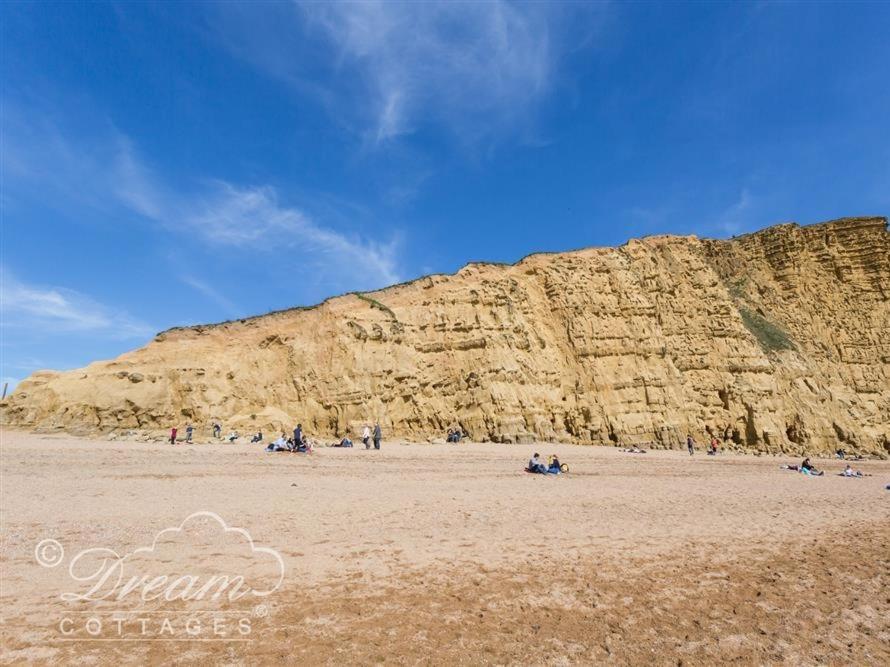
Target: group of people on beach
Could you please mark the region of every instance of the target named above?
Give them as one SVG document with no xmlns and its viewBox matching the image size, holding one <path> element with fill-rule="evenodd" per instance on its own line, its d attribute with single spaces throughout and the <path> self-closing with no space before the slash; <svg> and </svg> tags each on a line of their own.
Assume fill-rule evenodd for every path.
<svg viewBox="0 0 890 667">
<path fill-rule="evenodd" d="M 529 461 L 526 472 L 540 474 L 559 474 L 563 472 L 567 472 L 567 466 L 561 463 L 557 455 L 553 454 L 549 456 L 547 464 L 544 463 L 540 457 L 539 453 L 535 452 Z"/>
<path fill-rule="evenodd" d="M 186 435 L 185 442 L 191 443 L 193 437 L 194 429 L 192 425 L 188 424 L 186 428 Z M 178 430 L 177 427 L 172 427 L 169 439 L 171 445 L 176 444 Z"/>
<path fill-rule="evenodd" d="M 281 451 L 287 451 L 301 453 L 311 453 L 314 444 L 303 434 L 302 424 L 298 424 L 294 430 L 292 439 L 283 432 L 279 438 L 268 446 L 265 450 L 270 452 Z M 375 450 L 380 450 L 382 441 L 382 429 L 378 421 L 373 429 L 367 424 L 363 427 L 362 436 L 362 441 L 366 449 L 371 449 L 372 445 Z M 329 446 L 336 447 L 349 448 L 353 447 L 353 442 L 348 436 L 344 436 L 341 440 Z"/>
<path fill-rule="evenodd" d="M 193 443 L 194 427 L 189 423 L 186 428 L 186 435 L 184 442 L 189 443 Z M 172 427 L 169 436 L 169 441 L 171 445 L 175 445 L 178 438 L 178 427 Z M 212 428 L 213 437 L 221 440 L 221 425 L 215 422 Z M 233 442 L 240 437 L 237 431 L 232 430 L 226 438 L 229 442 Z M 259 432 L 252 437 L 251 442 L 257 442 L 262 440 L 262 433 Z"/>
<path fill-rule="evenodd" d="M 285 451 L 302 452 L 311 451 L 312 444 L 303 433 L 302 424 L 297 424 L 291 438 L 284 433 L 266 447 L 266 451 Z M 372 445 L 375 450 L 380 450 L 382 441 L 382 430 L 380 424 L 376 422 L 373 429 L 367 424 L 363 427 L 362 436 L 362 441 L 366 449 L 371 449 Z M 222 425 L 215 420 L 211 425 L 212 436 L 217 439 L 222 439 Z M 185 443 L 192 443 L 194 434 L 194 427 L 189 423 L 186 428 Z M 262 443 L 264 439 L 263 432 L 260 430 L 251 436 L 250 444 Z M 178 438 L 178 427 L 171 427 L 169 441 L 171 445 L 176 445 Z M 352 441 L 346 436 L 337 443 L 331 446 L 340 447 L 352 447 Z M 232 443 L 240 438 L 239 433 L 233 429 L 225 439 Z"/>
<path fill-rule="evenodd" d="M 295 453 L 311 453 L 312 449 L 312 444 L 302 432 L 302 425 L 298 424 L 294 429 L 292 437 L 288 437 L 286 433 L 282 432 L 279 438 L 269 444 L 264 450 L 268 452 L 274 452 L 285 451 Z"/>
<path fill-rule="evenodd" d="M 712 434 L 706 454 L 712 456 L 717 456 L 719 449 L 719 440 Z M 695 452 L 696 443 L 697 444 L 691 434 L 687 434 L 686 440 L 687 448 L 689 455 L 693 456 Z"/>
<path fill-rule="evenodd" d="M 264 449 L 268 452 L 312 453 L 313 444 L 303 432 L 302 424 L 297 423 L 292 438 L 283 433 Z M 538 474 L 559 474 L 567 471 L 568 467 L 560 462 L 556 454 L 549 456 L 546 465 L 536 451 L 529 461 L 525 471 Z M 381 450 L 382 430 L 378 421 L 372 429 L 368 423 L 363 426 L 361 439 L 366 449 Z M 824 471 L 817 469 L 807 456 L 799 465 L 788 464 L 780 466 L 782 469 L 799 472 L 807 476 L 820 477 L 824 475 Z M 458 443 L 467 436 L 459 428 L 447 430 L 446 443 Z M 847 464 L 846 469 L 838 475 L 850 478 L 859 478 L 867 476 Z M 349 448 L 353 447 L 353 442 L 347 435 L 337 442 L 331 443 L 330 447 Z M 708 455 L 717 455 L 719 446 L 717 438 L 712 435 L 707 452 Z M 690 456 L 695 455 L 696 443 L 691 434 L 687 434 L 686 441 L 687 449 Z M 189 443 L 193 442 L 194 428 L 190 422 L 186 427 L 184 442 Z M 212 436 L 221 440 L 222 426 L 215 420 L 212 424 Z M 170 445 L 175 445 L 178 437 L 178 427 L 172 427 L 169 438 Z M 250 444 L 263 443 L 262 431 L 257 431 L 251 438 Z M 646 450 L 634 446 L 620 450 L 629 453 L 646 453 Z M 230 442 L 234 442 L 241 436 L 234 430 L 225 438 Z M 846 451 L 838 448 L 835 453 L 836 458 L 843 459 L 848 458 Z"/>
<path fill-rule="evenodd" d="M 787 464 L 780 466 L 781 469 L 798 472 L 807 476 L 818 477 L 824 476 L 825 472 L 816 468 L 807 456 L 800 465 Z M 847 464 L 844 470 L 837 475 L 850 478 L 859 478 L 867 476 L 860 470 L 854 470 L 850 464 Z"/>
</svg>

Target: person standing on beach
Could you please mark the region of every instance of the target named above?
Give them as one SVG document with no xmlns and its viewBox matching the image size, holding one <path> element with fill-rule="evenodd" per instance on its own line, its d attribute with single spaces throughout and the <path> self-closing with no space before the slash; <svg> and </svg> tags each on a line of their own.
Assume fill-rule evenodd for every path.
<svg viewBox="0 0 890 667">
<path fill-rule="evenodd" d="M 218 422 L 214 422 L 213 425 L 213 436 L 219 439 L 221 435 L 221 426 Z"/>
<path fill-rule="evenodd" d="M 175 446 L 177 433 L 177 429 L 176 427 L 172 427 L 170 437 L 170 444 Z"/>
<path fill-rule="evenodd" d="M 186 440 L 187 444 L 192 442 L 193 432 L 193 428 L 191 424 L 188 424 L 186 430 Z"/>
<path fill-rule="evenodd" d="M 301 446 L 303 441 L 302 436 L 302 425 L 298 424 L 294 431 L 294 452 Z"/>
<path fill-rule="evenodd" d="M 687 433 L 687 443 L 686 441 L 688 451 L 690 456 L 694 455 L 694 447 L 695 443 L 691 435 Z"/>
<path fill-rule="evenodd" d="M 379 451 L 381 447 L 382 431 L 379 422 L 375 423 L 373 436 L 374 444 L 374 448 Z"/>
<path fill-rule="evenodd" d="M 370 449 L 370 440 L 371 434 L 369 426 L 366 424 L 363 429 L 362 436 L 362 440 L 364 445 L 366 449 Z"/>
</svg>

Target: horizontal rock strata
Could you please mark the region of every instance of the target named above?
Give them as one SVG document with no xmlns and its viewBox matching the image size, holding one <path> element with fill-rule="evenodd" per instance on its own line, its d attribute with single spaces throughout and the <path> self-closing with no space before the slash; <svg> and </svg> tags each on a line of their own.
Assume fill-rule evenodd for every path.
<svg viewBox="0 0 890 667">
<path fill-rule="evenodd" d="M 387 436 L 423 440 L 459 425 L 475 439 L 525 443 L 535 440 L 680 446 L 689 431 L 700 441 L 713 433 L 736 449 L 771 452 L 826 452 L 839 448 L 876 454 L 890 454 L 890 240 L 886 218 L 848 218 L 811 226 L 782 225 L 725 241 L 669 236 L 632 240 L 623 246 L 530 256 L 514 265 L 470 264 L 451 276 L 436 275 L 368 294 L 339 296 L 313 308 L 291 310 L 223 324 L 175 329 L 160 334 L 144 348 L 75 371 L 34 373 L 2 404 L 4 423 L 26 428 L 80 432 L 155 431 L 190 422 L 201 428 L 218 419 L 228 428 L 280 430 L 300 421 L 311 435 L 334 438 L 379 418 Z"/>
</svg>

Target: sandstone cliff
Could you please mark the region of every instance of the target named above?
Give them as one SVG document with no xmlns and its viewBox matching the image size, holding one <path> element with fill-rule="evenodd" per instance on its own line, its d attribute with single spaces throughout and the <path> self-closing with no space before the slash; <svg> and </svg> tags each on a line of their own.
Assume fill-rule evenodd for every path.
<svg viewBox="0 0 890 667">
<path fill-rule="evenodd" d="M 27 428 L 81 432 L 155 431 L 191 422 L 203 430 L 211 419 L 220 419 L 227 428 L 279 430 L 300 421 L 309 433 L 324 438 L 358 430 L 365 421 L 380 419 L 387 436 L 424 440 L 458 424 L 477 440 L 521 442 L 537 439 L 609 444 L 653 442 L 666 447 L 679 446 L 688 430 L 700 441 L 712 430 L 737 449 L 778 452 L 850 450 L 885 454 L 890 452 L 890 240 L 886 218 L 849 218 L 806 227 L 789 223 L 727 241 L 667 236 L 631 240 L 625 246 L 530 256 L 514 265 L 471 264 L 451 276 L 435 275 L 365 295 L 344 295 L 309 309 L 296 309 L 228 323 L 169 330 L 141 349 L 72 372 L 35 372 L 2 404 L 4 423 Z"/>
</svg>

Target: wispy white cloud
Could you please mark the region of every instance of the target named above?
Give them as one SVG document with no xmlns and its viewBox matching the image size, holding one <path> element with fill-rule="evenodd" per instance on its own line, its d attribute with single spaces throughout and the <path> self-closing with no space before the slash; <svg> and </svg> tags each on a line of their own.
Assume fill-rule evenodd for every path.
<svg viewBox="0 0 890 667">
<path fill-rule="evenodd" d="M 0 323 L 5 328 L 20 328 L 38 332 L 62 333 L 81 332 L 113 339 L 149 338 L 155 332 L 154 328 L 130 316 L 126 312 L 109 307 L 77 291 L 57 286 L 41 286 L 23 282 L 5 268 L 0 268 Z"/>
<path fill-rule="evenodd" d="M 344 109 L 357 110 L 366 137 L 376 145 L 413 132 L 428 119 L 443 124 L 465 139 L 485 137 L 526 124 L 540 99 L 553 89 L 560 57 L 599 25 L 605 3 L 590 6 L 537 3 L 520 4 L 497 0 L 489 2 L 296 2 L 296 19 L 290 17 L 290 29 L 257 24 L 237 6 L 223 4 L 222 39 L 237 53 L 269 73 L 292 84 L 308 95 L 323 90 L 319 97 L 333 113 L 341 114 Z M 333 55 L 333 71 L 319 76 L 318 60 L 329 61 Z M 312 53 L 304 45 L 307 37 L 321 48 Z M 323 77 L 324 85 L 309 83 Z"/>
<path fill-rule="evenodd" d="M 724 233 L 734 235 L 750 227 L 752 223 L 752 211 L 755 201 L 748 188 L 743 188 L 736 200 L 717 216 L 717 223 L 719 227 Z"/>
<path fill-rule="evenodd" d="M 14 125 L 7 124 L 11 137 L 4 149 L 4 158 L 13 165 L 10 177 L 18 185 L 23 182 L 41 193 L 53 188 L 58 196 L 53 198 L 61 206 L 86 206 L 107 211 L 125 211 L 151 221 L 172 232 L 196 238 L 203 244 L 243 249 L 252 253 L 299 252 L 303 266 L 330 280 L 333 287 L 346 289 L 380 287 L 399 281 L 401 277 L 398 267 L 398 237 L 382 242 L 346 233 L 324 225 L 299 207 L 283 204 L 276 189 L 267 185 L 239 185 L 221 180 L 206 179 L 185 188 L 174 187 L 146 163 L 131 140 L 107 123 L 101 131 L 92 133 L 86 142 L 81 136 L 67 136 L 49 117 L 32 114 L 34 121 L 29 123 L 22 114 L 13 113 Z"/>
<path fill-rule="evenodd" d="M 236 317 L 240 315 L 242 311 L 238 306 L 218 290 L 203 280 L 191 275 L 183 275 L 179 277 L 183 283 L 192 288 L 206 297 L 212 302 L 224 310 L 229 317 Z"/>
<path fill-rule="evenodd" d="M 297 251 L 298 261 L 314 264 L 318 263 L 313 257 L 323 257 L 325 262 L 333 262 L 338 270 L 348 272 L 360 268 L 380 277 L 386 283 L 399 282 L 396 256 L 397 242 L 381 243 L 357 240 L 319 225 L 300 210 L 280 205 L 275 189 L 268 187 L 238 187 L 219 181 L 198 204 L 186 208 L 181 223 L 214 243 L 237 246 L 264 244 L 278 252 Z"/>
<path fill-rule="evenodd" d="M 410 132 L 423 113 L 432 112 L 453 126 L 460 125 L 480 114 L 498 117 L 501 123 L 510 121 L 549 88 L 553 59 L 548 16 L 502 2 L 478 3 L 401 3 L 366 2 L 362 3 L 301 3 L 302 10 L 324 30 L 342 59 L 359 67 L 373 94 L 374 139 L 379 142 Z"/>
</svg>

